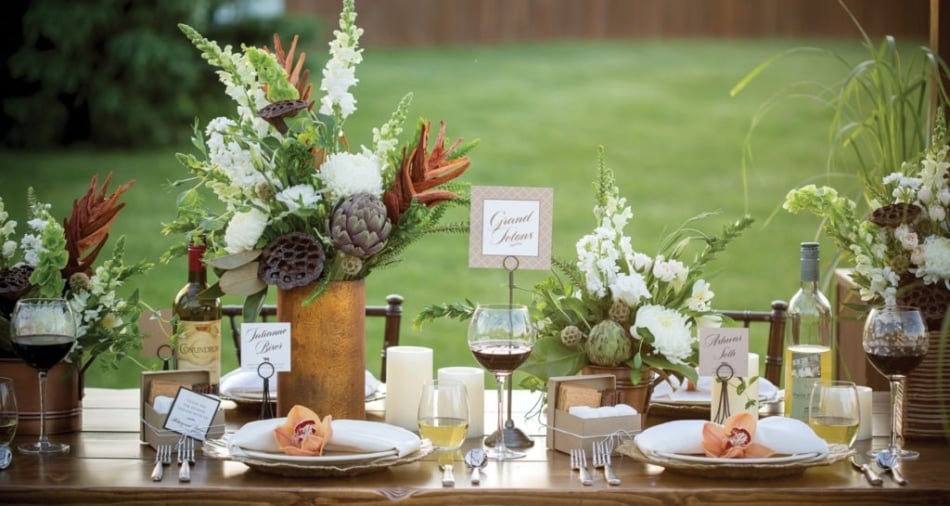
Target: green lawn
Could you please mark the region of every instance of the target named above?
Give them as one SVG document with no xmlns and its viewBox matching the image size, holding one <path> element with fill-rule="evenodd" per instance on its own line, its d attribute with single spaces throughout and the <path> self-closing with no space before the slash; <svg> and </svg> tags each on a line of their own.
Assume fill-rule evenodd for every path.
<svg viewBox="0 0 950 506">
<path fill-rule="evenodd" d="M 768 96 L 790 83 L 807 79 L 830 83 L 844 77 L 845 68 L 825 55 L 797 56 L 771 68 L 739 97 L 729 97 L 729 89 L 757 64 L 781 50 L 804 44 L 800 41 L 691 41 L 556 43 L 492 47 L 366 50 L 355 93 L 359 109 L 346 128 L 351 147 L 370 142 L 370 128 L 385 122 L 398 99 L 409 90 L 415 94 L 410 116 L 446 121 L 449 135 L 482 139 L 465 180 L 477 185 L 554 187 L 555 197 L 554 254 L 573 258 L 575 240 L 592 228 L 592 179 L 595 172 L 597 146 L 602 145 L 635 214 L 630 229 L 635 248 L 652 254 L 664 233 L 704 210 L 722 212 L 702 225 L 711 233 L 746 212 L 740 167 L 744 140 L 752 117 Z M 788 299 L 798 285 L 798 242 L 816 238 L 818 222 L 810 215 L 793 216 L 779 210 L 766 226 L 789 189 L 824 175 L 830 113 L 807 101 L 794 101 L 774 108 L 752 137 L 756 156 L 749 174 L 749 210 L 758 223 L 721 256 L 713 282 L 715 308 L 767 309 L 772 299 Z M 2 195 L 12 216 L 22 221 L 26 187 L 34 186 L 41 201 L 53 202 L 55 215 L 65 216 L 94 173 L 115 172 L 115 181 L 138 180 L 123 200 L 128 203 L 112 230 L 114 235 L 127 234 L 129 257 L 154 259 L 179 238 L 161 236 L 160 226 L 175 214 L 175 196 L 166 183 L 186 174 L 173 155 L 184 147 L 127 152 L 92 149 L 32 152 L 0 152 L 3 181 Z M 401 343 L 434 347 L 436 366 L 475 364 L 465 345 L 465 325 L 447 320 L 416 330 L 408 324 L 424 305 L 464 299 L 484 302 L 505 300 L 506 274 L 467 267 L 467 236 L 431 237 L 410 247 L 400 265 L 372 274 L 367 282 L 368 303 L 381 303 L 388 293 L 401 293 L 406 299 Z M 183 259 L 172 265 L 160 265 L 138 284 L 145 301 L 155 307 L 167 307 L 187 274 Z M 85 381 L 91 386 L 136 386 L 139 378 L 134 367 L 107 372 L 94 366 Z M 857 43 L 808 41 L 857 61 L 864 53 Z M 516 275 L 517 284 L 527 288 L 545 273 L 525 271 Z M 369 346 L 368 366 L 378 368 L 376 344 Z M 822 262 L 828 266 L 834 252 L 826 241 Z M 232 350 L 227 347 L 225 371 L 235 366 Z M 764 355 L 764 337 L 756 336 L 755 350 Z M 382 332 L 371 326 L 373 337 Z"/>
</svg>

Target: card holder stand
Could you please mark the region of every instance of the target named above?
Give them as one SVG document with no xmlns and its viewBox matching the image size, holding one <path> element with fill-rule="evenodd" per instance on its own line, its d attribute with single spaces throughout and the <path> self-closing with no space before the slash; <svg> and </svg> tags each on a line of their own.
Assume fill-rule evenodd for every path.
<svg viewBox="0 0 950 506">
<path fill-rule="evenodd" d="M 167 413 L 160 413 L 155 410 L 152 404 L 154 397 L 152 393 L 153 382 L 176 383 L 183 385 L 195 385 L 210 384 L 210 372 L 206 370 L 189 370 L 185 371 L 165 371 L 145 372 L 141 373 L 140 384 L 140 439 L 156 449 L 159 444 L 175 444 L 181 436 L 179 433 L 163 429 Z M 223 436 L 226 428 L 224 410 L 219 408 L 215 415 L 206 437 L 210 439 L 216 439 Z"/>
</svg>

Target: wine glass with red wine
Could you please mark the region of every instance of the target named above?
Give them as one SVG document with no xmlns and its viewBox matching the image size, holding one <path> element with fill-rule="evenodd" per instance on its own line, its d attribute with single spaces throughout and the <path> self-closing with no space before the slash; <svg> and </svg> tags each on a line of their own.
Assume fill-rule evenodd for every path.
<svg viewBox="0 0 950 506">
<path fill-rule="evenodd" d="M 19 357 L 32 367 L 38 370 L 40 409 L 40 438 L 34 443 L 19 445 L 19 450 L 24 453 L 45 454 L 65 453 L 69 451 L 69 444 L 50 442 L 47 437 L 45 423 L 46 380 L 49 369 L 64 359 L 73 347 L 76 340 L 77 329 L 76 320 L 66 300 L 59 298 L 47 299 L 23 299 L 17 302 L 11 316 L 11 336 L 15 350 Z"/>
<path fill-rule="evenodd" d="M 473 314 L 468 327 L 468 345 L 473 355 L 480 365 L 495 375 L 498 389 L 498 433 L 503 435 L 505 411 L 503 405 L 505 390 L 505 383 L 519 366 L 525 362 L 532 350 L 536 333 L 530 318 L 528 308 L 523 305 L 497 304 L 499 305 L 478 305 Z M 499 437 L 495 446 L 486 450 L 488 456 L 497 460 L 509 460 L 524 457 L 524 453 L 512 451 L 505 446 L 504 437 Z"/>
<path fill-rule="evenodd" d="M 863 332 L 863 347 L 870 364 L 889 380 L 892 418 L 890 439 L 887 448 L 868 452 L 873 455 L 885 451 L 901 459 L 914 459 L 920 454 L 915 451 L 903 449 L 898 438 L 898 424 L 902 421 L 904 383 L 906 376 L 921 363 L 928 350 L 928 338 L 926 326 L 918 308 L 907 306 L 887 306 L 870 310 Z"/>
</svg>

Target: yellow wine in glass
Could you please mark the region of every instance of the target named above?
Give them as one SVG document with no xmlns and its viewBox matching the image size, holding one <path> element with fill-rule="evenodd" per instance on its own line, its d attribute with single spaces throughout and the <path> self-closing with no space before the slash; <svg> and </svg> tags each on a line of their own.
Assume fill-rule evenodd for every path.
<svg viewBox="0 0 950 506">
<path fill-rule="evenodd" d="M 829 443 L 850 446 L 854 443 L 858 430 L 860 421 L 859 395 L 855 384 L 847 381 L 834 381 L 827 383 L 818 383 L 813 386 L 808 407 L 808 423 L 817 435 Z"/>
<path fill-rule="evenodd" d="M 430 440 L 436 451 L 446 456 L 461 447 L 466 435 L 469 423 L 468 402 L 467 390 L 464 384 L 457 382 L 441 382 L 437 380 L 428 380 L 424 383 L 418 409 L 417 425 L 421 436 Z"/>
</svg>

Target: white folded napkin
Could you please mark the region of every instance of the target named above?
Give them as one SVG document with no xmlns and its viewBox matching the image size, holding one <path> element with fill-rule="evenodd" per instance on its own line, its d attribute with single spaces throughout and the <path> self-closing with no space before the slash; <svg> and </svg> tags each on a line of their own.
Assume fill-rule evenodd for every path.
<svg viewBox="0 0 950 506">
<path fill-rule="evenodd" d="M 796 419 L 779 416 L 773 416 L 758 420 L 753 440 L 773 450 L 779 454 L 828 453 L 828 445 L 806 424 Z M 642 452 L 657 452 L 681 454 L 703 454 L 702 439 L 703 420 L 675 420 L 648 428 L 635 437 L 635 442 Z"/>
<path fill-rule="evenodd" d="M 421 444 L 420 438 L 404 428 L 384 423 L 361 420 L 342 420 L 332 420 L 332 435 L 325 448 L 329 452 L 356 453 L 374 453 L 395 450 L 398 457 L 402 457 L 418 450 Z M 228 444 L 246 450 L 274 453 L 282 453 L 274 435 L 274 429 L 285 423 L 286 417 L 249 422 L 230 436 Z"/>
<path fill-rule="evenodd" d="M 681 384 L 674 376 L 670 378 L 672 385 L 665 381 L 655 386 L 650 400 L 668 400 L 680 402 L 709 402 L 711 398 L 713 376 L 699 376 L 695 390 L 687 390 L 685 382 Z M 771 401 L 775 399 L 778 393 L 778 389 L 774 384 L 761 375 L 757 381 L 760 401 Z"/>
<path fill-rule="evenodd" d="M 263 395 L 263 380 L 258 375 L 256 371 L 247 371 L 239 368 L 231 371 L 221 377 L 219 390 L 223 396 L 259 396 Z M 378 390 L 380 383 L 368 369 L 365 373 L 365 396 L 369 397 Z M 269 386 L 271 398 L 276 398 L 278 374 L 275 374 L 269 381 Z"/>
</svg>

